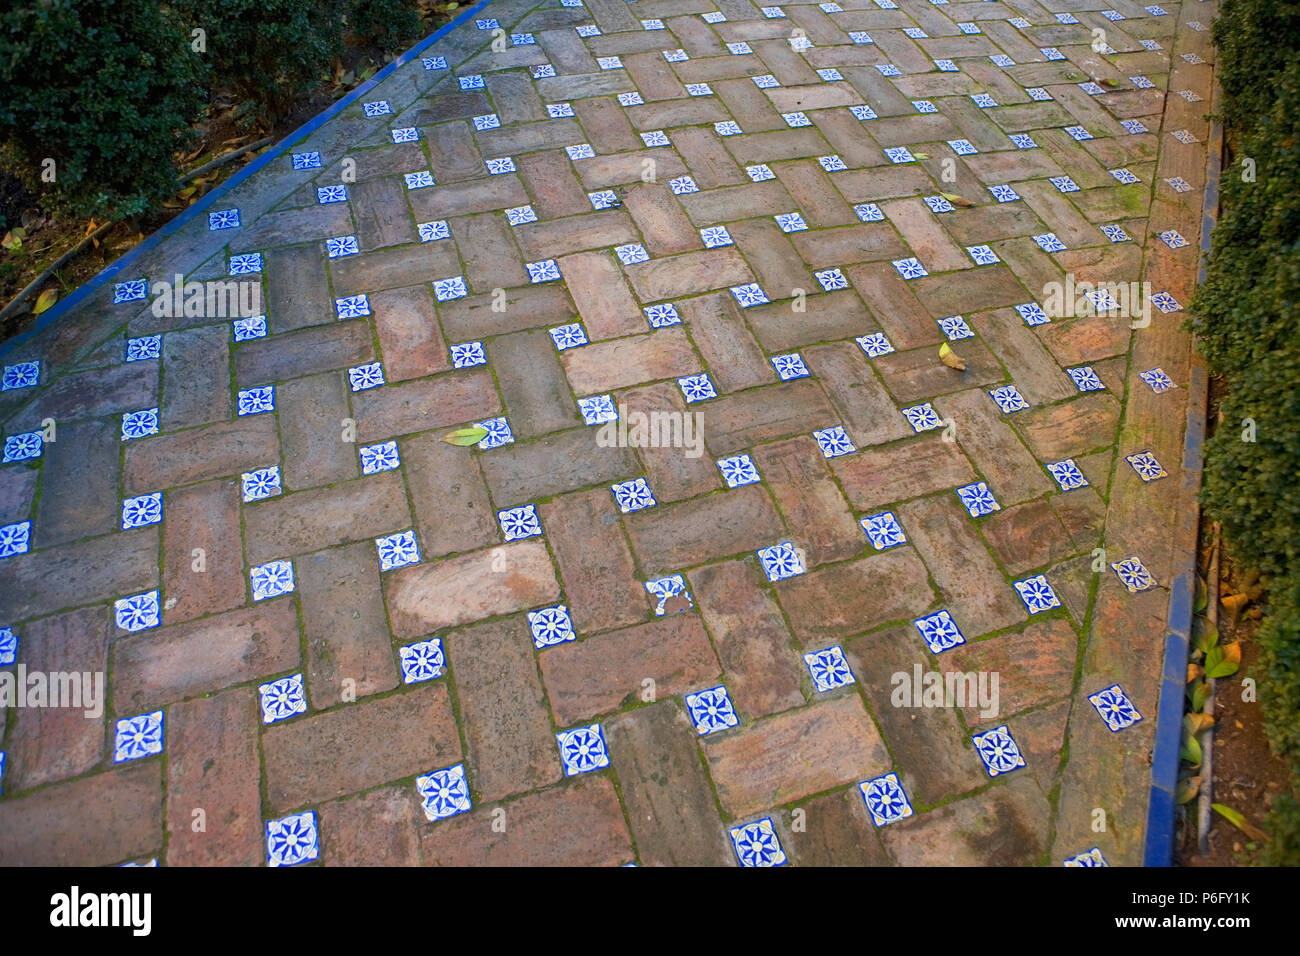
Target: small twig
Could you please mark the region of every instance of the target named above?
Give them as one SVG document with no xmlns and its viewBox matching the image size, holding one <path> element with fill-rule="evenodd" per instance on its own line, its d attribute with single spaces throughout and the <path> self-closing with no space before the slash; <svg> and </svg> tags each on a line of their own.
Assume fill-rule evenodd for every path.
<svg viewBox="0 0 1300 956">
<path fill-rule="evenodd" d="M 1207 856 L 1210 850 L 1208 841 L 1211 824 L 1211 806 L 1213 798 L 1213 761 L 1214 727 L 1212 723 L 1205 733 L 1201 771 L 1202 781 L 1198 796 L 1197 815 L 1198 848 L 1201 856 Z M 1221 550 L 1220 527 L 1217 522 L 1210 527 L 1213 538 L 1210 565 L 1206 582 L 1206 594 L 1207 602 L 1206 617 L 1209 624 L 1217 633 Z M 1209 690 L 1202 713 L 1214 714 L 1216 680 L 1206 675 L 1206 682 Z"/>
<path fill-rule="evenodd" d="M 197 168 L 183 175 L 178 182 L 181 187 L 186 183 L 210 170 L 226 163 L 248 152 L 270 144 L 274 141 L 274 137 L 267 137 L 222 155 Z"/>
</svg>

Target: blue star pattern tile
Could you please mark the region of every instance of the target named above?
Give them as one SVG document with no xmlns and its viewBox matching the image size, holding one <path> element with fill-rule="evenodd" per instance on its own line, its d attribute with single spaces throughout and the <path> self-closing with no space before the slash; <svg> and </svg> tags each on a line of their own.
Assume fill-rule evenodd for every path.
<svg viewBox="0 0 1300 956">
<path fill-rule="evenodd" d="M 1166 472 L 1151 452 L 1143 452 L 1125 457 L 1128 462 L 1144 483 L 1156 480 L 1166 476 Z"/>
<path fill-rule="evenodd" d="M 39 431 L 34 431 L 6 436 L 3 447 L 3 462 L 7 463 L 38 458 L 41 456 L 43 448 L 43 434 Z"/>
<path fill-rule="evenodd" d="M 996 264 L 1001 261 L 989 245 L 966 246 L 966 250 L 974 262 L 978 266 Z"/>
<path fill-rule="evenodd" d="M 1004 413 L 1009 413 L 1024 409 L 1029 407 L 1014 385 L 1008 385 L 990 390 L 989 394 Z"/>
<path fill-rule="evenodd" d="M 434 638 L 427 641 L 419 642 L 400 648 L 399 655 L 404 684 L 417 683 L 435 679 L 443 674 L 445 669 L 445 660 L 440 639 Z"/>
<path fill-rule="evenodd" d="M 144 337 L 128 339 L 127 343 L 125 361 L 130 362 L 158 359 L 161 353 L 161 335 L 153 335 Z"/>
<path fill-rule="evenodd" d="M 0 666 L 14 664 L 17 655 L 18 637 L 10 627 L 0 627 Z"/>
<path fill-rule="evenodd" d="M 1150 370 L 1139 373 L 1139 377 L 1157 394 L 1168 390 L 1174 387 L 1172 381 L 1164 371 L 1160 368 L 1155 368 Z"/>
<path fill-rule="evenodd" d="M 486 364 L 487 360 L 482 343 L 478 341 L 453 344 L 450 347 L 450 355 L 454 369 L 473 367 Z"/>
<path fill-rule="evenodd" d="M 539 649 L 575 640 L 576 634 L 567 608 L 563 604 L 528 612 L 527 618 L 535 647 Z"/>
<path fill-rule="evenodd" d="M 878 205 L 873 203 L 858 204 L 853 207 L 854 211 L 862 222 L 880 222 L 884 221 L 884 216 Z"/>
<path fill-rule="evenodd" d="M 232 255 L 229 260 L 228 269 L 230 276 L 262 273 L 263 265 L 262 253 Z"/>
<path fill-rule="evenodd" d="M 298 673 L 259 686 L 259 695 L 260 707 L 264 724 L 272 724 L 306 712 L 306 701 L 304 695 L 302 674 Z"/>
<path fill-rule="evenodd" d="M 1049 177 L 1049 182 L 1061 192 L 1066 193 L 1079 191 L 1078 185 L 1068 176 L 1060 176 L 1056 177 Z"/>
<path fill-rule="evenodd" d="M 0 526 L 0 559 L 26 553 L 29 549 L 31 524 L 30 520 Z"/>
<path fill-rule="evenodd" d="M 734 488 L 759 482 L 761 478 L 751 458 L 747 453 L 717 460 L 717 465 L 728 488 Z"/>
<path fill-rule="evenodd" d="M 381 363 L 376 362 L 348 369 L 348 379 L 353 393 L 385 385 L 385 379 Z"/>
<path fill-rule="evenodd" d="M 773 356 L 770 359 L 780 379 L 784 381 L 808 376 L 810 374 L 798 352 Z"/>
<path fill-rule="evenodd" d="M 790 233 L 800 231 L 805 231 L 808 227 L 800 213 L 796 212 L 780 214 L 773 217 L 776 223 L 783 233 Z"/>
<path fill-rule="evenodd" d="M 496 515 L 506 542 L 542 535 L 542 530 L 535 506 L 531 504 L 498 511 Z"/>
<path fill-rule="evenodd" d="M 1183 310 L 1181 305 L 1169 292 L 1160 292 L 1151 295 L 1150 300 L 1161 312 L 1166 314 Z"/>
<path fill-rule="evenodd" d="M 154 712 L 116 721 L 113 763 L 119 763 L 143 758 L 161 753 L 163 749 L 163 712 L 159 710 Z"/>
<path fill-rule="evenodd" d="M 913 809 L 896 775 L 892 772 L 859 784 L 859 789 L 875 827 L 881 827 L 913 815 Z"/>
<path fill-rule="evenodd" d="M 860 121 L 877 120 L 878 116 L 870 106 L 865 104 L 858 104 L 849 107 L 850 112 L 854 117 Z"/>
<path fill-rule="evenodd" d="M 517 171 L 512 157 L 507 156 L 503 157 L 492 158 L 485 161 L 485 166 L 489 175 L 499 175 Z"/>
<path fill-rule="evenodd" d="M 1019 314 L 1027 326 L 1035 326 L 1049 323 L 1050 319 L 1039 304 L 1030 302 L 1014 306 L 1015 311 Z"/>
<path fill-rule="evenodd" d="M 566 776 L 574 776 L 608 767 L 610 762 L 602 727 L 598 722 L 590 725 L 556 733 L 556 737 L 564 770 Z"/>
<path fill-rule="evenodd" d="M 837 268 L 820 271 L 814 274 L 824 291 L 833 291 L 848 288 L 848 282 L 841 270 Z"/>
<path fill-rule="evenodd" d="M 255 602 L 294 591 L 294 580 L 292 564 L 289 560 L 280 559 L 250 569 L 250 581 Z"/>
<path fill-rule="evenodd" d="M 715 132 L 720 136 L 734 136 L 743 134 L 743 129 L 734 121 L 723 121 L 714 123 Z"/>
<path fill-rule="evenodd" d="M 973 735 L 971 739 L 990 777 L 995 777 L 1025 766 L 1025 761 L 1005 724 L 982 733 Z"/>
<path fill-rule="evenodd" d="M 893 261 L 893 265 L 901 277 L 906 280 L 924 277 L 930 275 L 919 260 L 913 257 L 907 258 Z"/>
<path fill-rule="evenodd" d="M 147 294 L 147 279 L 142 278 L 121 282 L 114 285 L 114 292 L 113 303 L 118 304 L 145 299 Z"/>
<path fill-rule="evenodd" d="M 1019 195 L 1010 185 L 995 185 L 988 187 L 990 192 L 999 203 L 1011 202 L 1021 200 Z"/>
<path fill-rule="evenodd" d="M 891 512 L 884 512 L 860 520 L 860 524 L 875 549 L 879 551 L 905 543 L 907 539 L 897 520 L 896 516 Z"/>
<path fill-rule="evenodd" d="M 121 440 L 125 441 L 156 434 L 159 430 L 158 408 L 139 411 L 124 413 L 121 420 Z"/>
<path fill-rule="evenodd" d="M 940 111 L 930 100 L 912 100 L 911 103 L 917 112 L 923 114 L 936 114 Z"/>
<path fill-rule="evenodd" d="M 571 103 L 565 102 L 564 103 L 548 104 L 546 107 L 549 118 L 555 118 L 574 117 L 575 114 Z"/>
<path fill-rule="evenodd" d="M 919 433 L 925 431 L 943 427 L 943 421 L 934 410 L 929 402 L 902 409 L 903 414 L 915 432 Z"/>
<path fill-rule="evenodd" d="M 548 63 L 530 67 L 530 75 L 535 79 L 553 77 L 557 76 L 554 66 Z"/>
<path fill-rule="evenodd" d="M 1110 242 L 1122 242 L 1131 241 L 1131 238 L 1120 225 L 1113 224 L 1104 224 L 1098 227 Z"/>
<path fill-rule="evenodd" d="M 686 602 L 687 607 L 693 607 L 693 600 L 686 586 L 683 576 L 678 573 L 644 583 L 646 590 L 656 601 L 654 613 L 658 616 L 662 616 L 667 612 L 669 599 L 680 598 Z"/>
<path fill-rule="evenodd" d="M 292 866 L 315 861 L 319 853 L 319 846 L 315 810 L 301 813 L 266 822 L 267 858 L 268 867 Z"/>
<path fill-rule="evenodd" d="M 648 322 L 652 328 L 659 328 L 679 324 L 681 320 L 673 304 L 669 303 L 647 306 L 643 310 Z"/>
<path fill-rule="evenodd" d="M 720 685 L 716 687 L 685 695 L 685 703 L 698 735 L 702 736 L 736 726 L 739 720 L 725 686 Z"/>
<path fill-rule="evenodd" d="M 959 72 L 960 70 L 953 60 L 949 59 L 937 59 L 932 61 L 936 69 L 942 72 Z"/>
<path fill-rule="evenodd" d="M 883 333 L 873 333 L 858 337 L 854 339 L 866 355 L 873 358 L 892 353 L 896 350 Z"/>
<path fill-rule="evenodd" d="M 818 157 L 819 163 L 826 172 L 844 171 L 848 169 L 842 158 L 836 155 Z"/>
<path fill-rule="evenodd" d="M 948 341 L 954 341 L 975 336 L 962 315 L 956 315 L 936 320 Z"/>
<path fill-rule="evenodd" d="M 620 262 L 624 265 L 629 265 L 649 261 L 649 255 L 641 244 L 637 243 L 633 243 L 615 247 L 614 251 Z"/>
<path fill-rule="evenodd" d="M 1076 141 L 1085 141 L 1093 139 L 1093 135 L 1082 126 L 1070 126 L 1063 129 L 1068 134 Z"/>
<path fill-rule="evenodd" d="M 1008 138 L 1017 149 L 1024 150 L 1034 149 L 1038 148 L 1036 141 L 1028 134 L 1020 133 L 1018 134 L 1010 134 Z"/>
<path fill-rule="evenodd" d="M 957 155 L 976 155 L 979 151 L 976 147 L 967 140 L 962 139 L 948 141 L 948 144 Z"/>
<path fill-rule="evenodd" d="M 974 104 L 982 109 L 992 108 L 998 105 L 996 101 L 990 94 L 983 93 L 972 94 L 970 98 Z"/>
<path fill-rule="evenodd" d="M 1156 586 L 1156 581 L 1137 556 L 1133 556 L 1111 565 L 1124 587 L 1131 593 L 1135 593 L 1147 590 Z"/>
<path fill-rule="evenodd" d="M 1105 722 L 1111 732 L 1118 732 L 1144 719 L 1119 685 L 1115 684 L 1096 693 L 1089 695 L 1088 699 L 1099 715 Z"/>
<path fill-rule="evenodd" d="M 398 144 L 406 142 L 414 142 L 419 140 L 419 133 L 417 128 L 413 127 L 408 127 L 404 128 L 395 128 L 391 130 L 392 140 L 394 144 Z"/>
<path fill-rule="evenodd" d="M 374 474 L 395 469 L 400 466 L 400 457 L 396 441 L 388 441 L 358 448 L 362 475 Z"/>
<path fill-rule="evenodd" d="M 752 82 L 760 89 L 765 89 L 779 87 L 780 83 L 774 75 L 770 74 L 764 74 L 751 77 Z"/>
<path fill-rule="evenodd" d="M 956 208 L 943 195 L 940 195 L 922 197 L 924 202 L 931 212 L 938 214 L 941 213 L 953 212 Z"/>
<path fill-rule="evenodd" d="M 641 477 L 611 485 L 611 491 L 622 513 L 629 513 L 655 506 L 657 503 L 645 478 Z"/>
<path fill-rule="evenodd" d="M 1034 101 L 1051 101 L 1053 98 L 1048 90 L 1044 88 L 1026 88 L 1025 93 Z"/>
<path fill-rule="evenodd" d="M 764 818 L 754 822 L 731 827 L 729 832 L 733 847 L 739 863 L 743 867 L 775 867 L 783 865 L 788 861 L 782 848 L 770 818 Z"/>
<path fill-rule="evenodd" d="M 1061 606 L 1061 602 L 1051 587 L 1045 576 L 1040 574 L 1020 581 L 1013 582 L 1015 589 L 1031 615 L 1047 611 Z"/>
<path fill-rule="evenodd" d="M 382 572 L 414 564 L 420 562 L 420 553 L 414 530 L 407 530 L 374 539 Z"/>
<path fill-rule="evenodd" d="M 709 377 L 705 372 L 696 375 L 679 378 L 677 381 L 687 403 L 695 403 L 718 397 L 716 391 Z"/>
<path fill-rule="evenodd" d="M 352 296 L 341 298 L 335 300 L 337 318 L 341 319 L 366 316 L 370 315 L 370 306 L 368 297 L 365 293 Z"/>
<path fill-rule="evenodd" d="M 700 236 L 706 248 L 715 248 L 733 245 L 733 241 L 728 231 L 725 227 L 718 226 L 705 228 L 700 230 Z"/>
<path fill-rule="evenodd" d="M 742 41 L 740 42 L 727 42 L 726 46 L 729 52 L 733 55 L 743 55 L 752 54 L 753 50 L 748 43 Z"/>
<path fill-rule="evenodd" d="M 530 204 L 518 207 L 508 208 L 505 211 L 508 224 L 512 226 L 517 226 L 535 222 L 539 219 Z"/>
<path fill-rule="evenodd" d="M 1084 487 L 1090 484 L 1072 459 L 1066 459 L 1061 461 L 1046 464 L 1045 466 L 1051 476 L 1057 483 L 1062 491 L 1066 491 Z"/>
<path fill-rule="evenodd" d="M 160 610 L 159 591 L 154 590 L 116 600 L 114 606 L 114 618 L 117 628 L 131 632 L 157 627 L 160 621 Z"/>
<path fill-rule="evenodd" d="M 914 624 L 932 652 L 937 654 L 965 643 L 964 637 L 947 610 L 940 610 L 915 620 Z"/>
<path fill-rule="evenodd" d="M 596 154 L 593 147 L 588 143 L 583 143 L 565 147 L 566 153 L 571 160 L 577 161 L 577 160 L 594 158 Z M 622 96 L 635 96 L 639 98 L 639 94 L 622 94 Z M 625 102 L 624 105 L 630 105 Z"/>
<path fill-rule="evenodd" d="M 426 242 L 449 238 L 450 234 L 449 225 L 446 221 L 432 221 L 418 224 L 417 233 L 421 242 Z"/>
<path fill-rule="evenodd" d="M 803 655 L 805 663 L 813 679 L 817 692 L 825 692 L 853 683 L 855 678 L 840 646 L 836 645 L 815 653 Z"/>
<path fill-rule="evenodd" d="M 435 821 L 467 812 L 471 809 L 471 801 L 463 763 L 451 767 L 418 776 L 416 780 L 416 790 L 420 797 L 424 814 L 429 821 Z"/>
<path fill-rule="evenodd" d="M 977 482 L 957 488 L 956 492 L 962 504 L 972 517 L 980 517 L 1001 510 L 1000 506 L 988 488 L 986 482 Z"/>
<path fill-rule="evenodd" d="M 578 399 L 578 407 L 586 425 L 598 425 L 618 419 L 618 413 L 612 398 L 609 394 L 605 394 Z"/>
<path fill-rule="evenodd" d="M 208 213 L 208 227 L 210 231 L 222 230 L 240 227 L 240 214 L 237 208 L 222 210 Z"/>
<path fill-rule="evenodd" d="M 679 49 L 669 51 L 669 50 L 662 51 L 664 57 L 667 62 L 683 62 L 689 60 L 689 57 L 684 50 Z"/>
<path fill-rule="evenodd" d="M 1097 847 L 1088 850 L 1066 859 L 1063 864 L 1066 867 L 1109 867 L 1109 863 Z"/>
<path fill-rule="evenodd" d="M 857 450 L 842 426 L 832 426 L 832 427 L 812 432 L 825 458 L 833 458 L 853 453 Z"/>
<path fill-rule="evenodd" d="M 477 447 L 482 450 L 486 450 L 506 445 L 514 442 L 514 437 L 507 419 L 503 417 L 499 417 L 475 423 L 475 427 L 484 428 L 488 434 L 478 442 Z"/>
<path fill-rule="evenodd" d="M 374 101 L 363 104 L 363 112 L 366 117 L 373 117 L 392 114 L 391 107 L 388 101 Z"/>
<path fill-rule="evenodd" d="M 1067 247 L 1054 233 L 1037 234 L 1032 237 L 1034 241 L 1038 244 L 1043 251 L 1049 253 L 1066 251 Z"/>
<path fill-rule="evenodd" d="M 475 130 L 480 132 L 492 129 L 500 128 L 500 120 L 496 114 L 485 114 L 472 117 Z"/>
<path fill-rule="evenodd" d="M 161 521 L 163 509 L 161 492 L 157 492 L 124 499 L 122 503 L 121 524 L 123 531 L 155 524 Z"/>
<path fill-rule="evenodd" d="M 876 67 L 882 76 L 889 77 L 898 77 L 902 76 L 901 71 L 895 66 L 891 64 L 883 64 Z"/>
<path fill-rule="evenodd" d="M 760 560 L 763 569 L 769 581 L 773 582 L 803 574 L 805 570 L 802 554 L 789 542 L 784 542 L 758 549 L 756 553 Z"/>
<path fill-rule="evenodd" d="M 311 151 L 309 152 L 292 154 L 292 169 L 297 170 L 316 168 L 320 168 L 322 164 L 321 154 L 317 151 Z"/>
<path fill-rule="evenodd" d="M 1119 121 L 1121 126 L 1128 134 L 1140 134 L 1149 132 L 1148 128 L 1140 120 L 1132 119 Z"/>
<path fill-rule="evenodd" d="M 671 142 L 666 134 L 663 130 L 656 130 L 646 132 L 639 134 L 645 146 L 652 148 L 670 146 Z"/>
<path fill-rule="evenodd" d="M 752 283 L 730 288 L 730 292 L 742 308 L 747 308 L 769 302 L 767 295 L 757 283 Z"/>
<path fill-rule="evenodd" d="M 463 276 L 455 276 L 446 279 L 434 280 L 433 287 L 436 299 L 441 302 L 465 297 L 469 294 Z"/>
<path fill-rule="evenodd" d="M 911 163 L 915 161 L 914 157 L 906 147 L 888 147 L 883 150 L 886 156 L 893 164 L 902 164 Z"/>
<path fill-rule="evenodd" d="M 1091 365 L 1065 369 L 1067 373 L 1080 392 L 1097 391 L 1106 389 L 1104 385 Z"/>
<path fill-rule="evenodd" d="M 268 412 L 274 410 L 274 386 L 265 386 L 251 389 L 241 390 L 237 393 L 237 414 L 241 416 Z"/>
<path fill-rule="evenodd" d="M 681 195 L 699 192 L 699 188 L 692 178 L 688 176 L 682 176 L 669 181 L 669 185 L 670 189 L 674 195 Z"/>
</svg>

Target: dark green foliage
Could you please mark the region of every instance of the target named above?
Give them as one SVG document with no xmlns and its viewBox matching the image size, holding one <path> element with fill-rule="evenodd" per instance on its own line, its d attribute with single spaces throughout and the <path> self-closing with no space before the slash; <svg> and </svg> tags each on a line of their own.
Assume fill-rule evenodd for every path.
<svg viewBox="0 0 1300 956">
<path fill-rule="evenodd" d="M 411 42 L 422 36 L 423 30 L 418 3 L 413 0 L 351 0 L 348 22 L 349 29 L 363 42 L 377 46 L 385 53 L 399 52 L 410 46 Z"/>
<path fill-rule="evenodd" d="M 1259 695 L 1271 744 L 1300 775 L 1300 189 L 1300 3 L 1295 0 L 1225 0 L 1214 32 L 1220 47 L 1217 69 L 1224 92 L 1222 114 L 1232 151 L 1222 177 L 1222 214 L 1214 233 L 1207 277 L 1192 303 L 1190 324 L 1212 369 L 1226 377 L 1229 391 L 1222 404 L 1224 421 L 1208 444 L 1203 499 L 1208 514 L 1221 522 L 1238 564 L 1258 566 L 1269 586 L 1269 608 L 1258 636 L 1263 671 Z M 1272 863 L 1300 864 L 1300 803 L 1278 802 L 1267 826 L 1276 836 L 1268 851 Z M 1248 418 L 1254 425 L 1254 442 L 1243 440 Z M 1254 162 L 1255 182 L 1248 181 L 1248 159 Z"/>
<path fill-rule="evenodd" d="M 103 218 L 138 214 L 173 190 L 176 176 L 173 154 L 190 139 L 190 128 L 207 101 L 201 84 L 202 66 L 190 49 L 188 34 L 174 15 L 152 0 L 47 0 L 12 6 L 0 13 L 0 160 L 52 211 Z M 55 181 L 41 182 L 42 162 L 48 157 L 55 161 Z"/>
</svg>

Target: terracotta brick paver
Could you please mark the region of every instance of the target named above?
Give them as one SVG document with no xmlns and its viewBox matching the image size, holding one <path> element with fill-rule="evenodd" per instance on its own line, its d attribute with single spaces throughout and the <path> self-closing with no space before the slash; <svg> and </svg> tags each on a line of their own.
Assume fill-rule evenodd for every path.
<svg viewBox="0 0 1300 956">
<path fill-rule="evenodd" d="M 1179 325 L 1195 279 L 1212 83 L 1211 2 L 934 4 L 925 0 L 704 4 L 691 0 L 495 0 L 213 203 L 239 225 L 195 218 L 37 334 L 6 349 L 0 407 L 0 669 L 104 675 L 101 698 L 79 709 L 0 703 L 0 864 L 508 864 L 513 865 L 1052 864 L 1097 846 L 1113 864 L 1141 862 L 1169 588 L 1189 545 L 1175 535 L 1191 348 Z M 256 285 L 260 318 L 157 313 L 148 283 L 180 275 Z M 1058 309 L 1053 284 L 1148 282 L 1150 322 Z M 1144 719 L 1112 733 L 1088 697 L 1118 683 Z M 1140 559 L 1155 585 L 1130 593 L 1110 565 Z M 490 433 L 476 448 L 442 442 L 448 431 L 485 423 Z M 946 678 L 972 697 L 925 696 Z M 943 342 L 966 363 L 962 372 L 939 361 Z"/>
</svg>

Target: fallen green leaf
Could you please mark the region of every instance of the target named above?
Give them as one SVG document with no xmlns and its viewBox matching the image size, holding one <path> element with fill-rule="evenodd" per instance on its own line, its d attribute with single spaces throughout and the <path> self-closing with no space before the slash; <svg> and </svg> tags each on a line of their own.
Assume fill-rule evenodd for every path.
<svg viewBox="0 0 1300 956">
<path fill-rule="evenodd" d="M 453 445 L 465 447 L 476 444 L 488 435 L 488 430 L 480 427 L 475 426 L 455 430 L 442 437 L 443 441 Z"/>
</svg>

